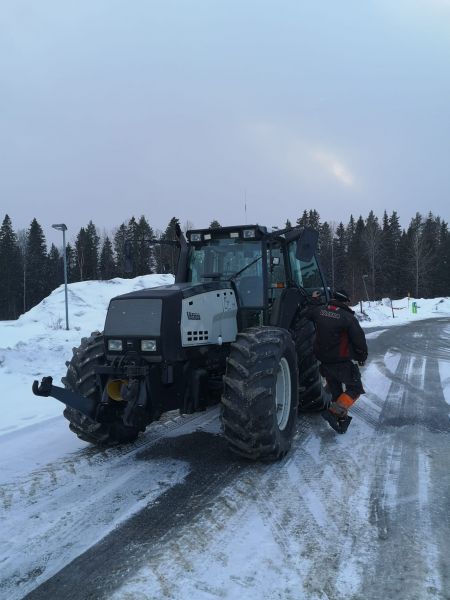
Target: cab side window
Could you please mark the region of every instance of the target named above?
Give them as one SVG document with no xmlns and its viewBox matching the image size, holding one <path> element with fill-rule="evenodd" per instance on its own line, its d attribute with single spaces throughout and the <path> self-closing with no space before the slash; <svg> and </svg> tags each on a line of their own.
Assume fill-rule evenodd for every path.
<svg viewBox="0 0 450 600">
<path fill-rule="evenodd" d="M 296 243 L 294 242 L 289 245 L 289 259 L 294 282 L 301 286 L 310 294 L 316 290 L 322 290 L 324 293 L 324 285 L 315 256 L 309 261 L 299 261 L 296 257 Z"/>
<path fill-rule="evenodd" d="M 287 287 L 285 261 L 282 248 L 274 243 L 267 254 L 267 264 L 269 292 L 269 301 L 274 301 L 282 292 L 285 287 Z"/>
<path fill-rule="evenodd" d="M 300 286 L 303 286 L 303 281 L 300 261 L 296 257 L 296 242 L 289 243 L 289 259 L 292 276 L 295 283 Z"/>
</svg>

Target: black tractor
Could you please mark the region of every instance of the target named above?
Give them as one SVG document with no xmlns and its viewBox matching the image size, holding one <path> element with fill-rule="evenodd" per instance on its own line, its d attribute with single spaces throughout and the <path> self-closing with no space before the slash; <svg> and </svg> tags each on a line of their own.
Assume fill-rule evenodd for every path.
<svg viewBox="0 0 450 600">
<path fill-rule="evenodd" d="M 310 229 L 294 228 L 269 232 L 259 224 L 188 231 L 186 237 L 177 230 L 178 266 L 174 284 L 145 289 L 113 298 L 109 304 L 103 333 L 95 332 L 74 349 L 62 387 L 53 386 L 51 376 L 33 384 L 34 394 L 55 397 L 66 405 L 64 414 L 70 423 L 70 429 L 83 440 L 99 445 L 131 442 L 163 413 L 176 409 L 185 414 L 200 410 L 215 402 L 221 402 L 221 417 L 224 435 L 234 453 L 253 459 L 277 460 L 289 450 L 295 430 L 298 411 L 317 411 L 324 407 L 322 382 L 313 352 L 314 325 L 302 316 L 312 290 L 320 290 L 326 298 L 328 294 L 315 254 L 318 234 Z"/>
</svg>

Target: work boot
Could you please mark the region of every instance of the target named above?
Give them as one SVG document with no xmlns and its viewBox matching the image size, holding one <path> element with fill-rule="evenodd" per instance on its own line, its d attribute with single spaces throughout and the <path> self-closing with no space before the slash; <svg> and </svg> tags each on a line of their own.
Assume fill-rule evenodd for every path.
<svg viewBox="0 0 450 600">
<path fill-rule="evenodd" d="M 344 434 L 347 430 L 351 422 L 352 418 L 346 414 L 341 416 L 329 409 L 322 412 L 321 415 L 336 432 L 340 434 Z"/>
<path fill-rule="evenodd" d="M 328 408 L 329 411 L 333 413 L 336 417 L 342 418 L 346 416 L 347 416 L 347 409 L 340 404 L 339 405 L 338 401 L 333 401 L 335 402 L 331 402 Z"/>
<path fill-rule="evenodd" d="M 349 409 L 355 402 L 358 398 L 360 396 L 353 397 L 348 394 L 344 392 L 339 395 L 339 396 L 333 404 L 334 405 L 339 408 L 344 410 L 346 415 Z M 335 411 L 338 412 L 338 410 Z"/>
</svg>

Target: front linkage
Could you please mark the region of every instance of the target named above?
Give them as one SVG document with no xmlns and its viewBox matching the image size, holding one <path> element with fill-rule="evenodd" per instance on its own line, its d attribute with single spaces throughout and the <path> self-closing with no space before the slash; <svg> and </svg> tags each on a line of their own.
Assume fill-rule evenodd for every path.
<svg viewBox="0 0 450 600">
<path fill-rule="evenodd" d="M 40 384 L 35 379 L 32 386 L 32 390 L 35 395 L 43 397 L 48 397 L 50 396 L 58 400 L 67 406 L 69 406 L 79 411 L 90 418 L 94 420 L 96 419 L 97 409 L 97 403 L 91 398 L 85 397 L 68 389 L 53 385 L 53 379 L 50 375 L 43 378 Z"/>
</svg>

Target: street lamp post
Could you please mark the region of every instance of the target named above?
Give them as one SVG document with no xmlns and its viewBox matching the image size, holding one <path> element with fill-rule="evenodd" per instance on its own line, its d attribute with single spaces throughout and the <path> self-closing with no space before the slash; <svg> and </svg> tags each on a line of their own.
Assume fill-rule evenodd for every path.
<svg viewBox="0 0 450 600">
<path fill-rule="evenodd" d="M 367 276 L 369 275 L 365 274 L 363 275 L 362 276 L 363 282 L 366 295 L 369 305 L 370 307 L 370 302 L 368 293 L 366 285 L 366 279 L 369 277 Z"/>
<path fill-rule="evenodd" d="M 65 232 L 67 229 L 67 225 L 63 224 L 53 224 L 52 227 L 57 230 L 62 231 L 63 235 L 63 249 L 64 271 L 65 295 L 65 301 L 66 323 L 66 330 L 69 330 L 68 311 L 68 303 L 67 280 L 67 257 L 65 237 Z"/>
</svg>

